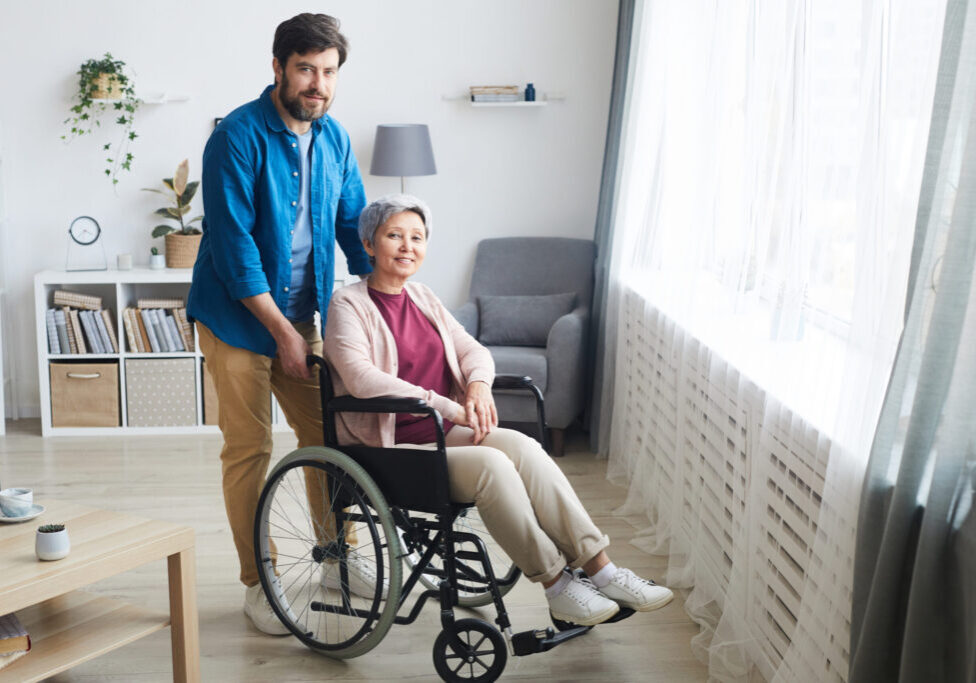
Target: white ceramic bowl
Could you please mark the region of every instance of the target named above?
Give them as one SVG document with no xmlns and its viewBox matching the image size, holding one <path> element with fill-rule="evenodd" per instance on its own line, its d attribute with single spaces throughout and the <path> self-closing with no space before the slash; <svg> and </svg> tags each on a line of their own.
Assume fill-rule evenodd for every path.
<svg viewBox="0 0 976 683">
<path fill-rule="evenodd" d="M 33 502 L 32 490 L 28 488 L 9 488 L 0 491 L 0 510 L 6 517 L 18 517 L 26 515 L 30 512 Z"/>
</svg>

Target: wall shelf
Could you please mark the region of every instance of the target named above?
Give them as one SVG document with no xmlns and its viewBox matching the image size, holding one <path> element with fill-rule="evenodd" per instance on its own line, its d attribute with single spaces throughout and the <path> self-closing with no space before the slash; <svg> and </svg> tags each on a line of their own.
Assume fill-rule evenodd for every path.
<svg viewBox="0 0 976 683">
<path fill-rule="evenodd" d="M 534 101 L 497 102 L 477 102 L 471 101 L 470 104 L 473 107 L 539 107 L 548 105 L 548 100 L 536 100 Z"/>
<path fill-rule="evenodd" d="M 188 94 L 164 92 L 149 92 L 142 94 L 137 94 L 136 97 L 142 104 L 164 104 L 184 102 L 191 100 Z M 122 101 L 119 99 L 93 98 L 91 102 L 108 104 Z"/>
<path fill-rule="evenodd" d="M 561 102 L 567 99 L 564 93 L 548 93 L 540 94 L 536 100 L 527 102 L 523 101 L 493 102 L 475 102 L 470 99 L 470 95 L 466 94 L 458 95 L 442 95 L 442 100 L 449 101 L 466 102 L 472 107 L 482 108 L 517 107 L 542 107 L 546 106 L 551 102 Z"/>
</svg>

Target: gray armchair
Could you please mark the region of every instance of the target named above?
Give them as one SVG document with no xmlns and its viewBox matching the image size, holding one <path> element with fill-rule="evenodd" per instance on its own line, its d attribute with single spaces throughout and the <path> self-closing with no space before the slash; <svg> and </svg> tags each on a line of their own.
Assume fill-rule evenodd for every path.
<svg viewBox="0 0 976 683">
<path fill-rule="evenodd" d="M 594 276 L 595 244 L 590 240 L 536 237 L 486 239 L 478 244 L 469 299 L 455 314 L 465 329 L 490 349 L 498 372 L 530 376 L 543 392 L 547 425 L 551 430 L 552 454 L 557 456 L 563 453 L 563 430 L 582 412 L 587 348 L 586 343 Z M 531 397 L 507 391 L 495 391 L 500 419 L 515 422 L 533 422 L 536 409 Z"/>
</svg>

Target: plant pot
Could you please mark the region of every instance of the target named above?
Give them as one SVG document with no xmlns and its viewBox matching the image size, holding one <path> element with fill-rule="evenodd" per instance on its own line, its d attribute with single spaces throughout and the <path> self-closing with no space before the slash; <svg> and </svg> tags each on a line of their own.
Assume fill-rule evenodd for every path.
<svg viewBox="0 0 976 683">
<path fill-rule="evenodd" d="M 123 89 L 117 78 L 114 74 L 106 73 L 101 73 L 94 81 L 94 88 L 92 94 L 93 99 L 120 100 L 123 96 Z"/>
<path fill-rule="evenodd" d="M 166 257 L 162 254 L 151 254 L 150 257 L 150 265 L 149 263 L 151 269 L 164 269 L 166 266 Z"/>
<path fill-rule="evenodd" d="M 48 561 L 52 561 L 61 559 L 67 556 L 70 551 L 70 543 L 67 528 L 54 532 L 41 532 L 39 529 L 36 534 L 35 547 L 35 551 L 39 560 Z"/>
<path fill-rule="evenodd" d="M 186 235 L 179 233 L 170 233 L 165 236 L 165 246 L 166 266 L 170 268 L 190 268 L 194 266 L 202 237 L 202 234 L 192 234 Z"/>
</svg>

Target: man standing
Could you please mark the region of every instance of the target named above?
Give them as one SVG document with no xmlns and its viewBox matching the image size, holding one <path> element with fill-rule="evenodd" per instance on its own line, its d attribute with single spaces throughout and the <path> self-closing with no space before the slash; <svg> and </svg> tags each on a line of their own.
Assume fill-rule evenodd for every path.
<svg viewBox="0 0 976 683">
<path fill-rule="evenodd" d="M 237 108 L 221 121 L 209 139 L 203 154 L 202 189 L 207 214 L 188 299 L 188 313 L 196 322 L 201 347 L 219 399 L 219 425 L 225 442 L 221 454 L 224 500 L 241 567 L 240 580 L 247 586 L 244 610 L 258 629 L 269 634 L 287 634 L 262 593 L 253 549 L 253 525 L 260 490 L 266 478 L 272 445 L 269 391 L 274 393 L 301 446 L 322 445 L 322 421 L 317 376 L 305 366 L 307 353 L 321 354 L 321 337 L 313 322 L 316 309 L 324 322 L 334 280 L 334 243 L 338 241 L 352 274 L 367 274 L 371 268 L 355 227 L 366 201 L 359 169 L 345 129 L 327 114 L 335 93 L 338 72 L 347 55 L 347 42 L 336 19 L 326 15 L 303 13 L 280 24 L 275 32 L 272 64 L 276 81 L 255 100 Z M 371 594 L 376 579 L 371 569 L 349 558 L 350 590 Z"/>
</svg>

